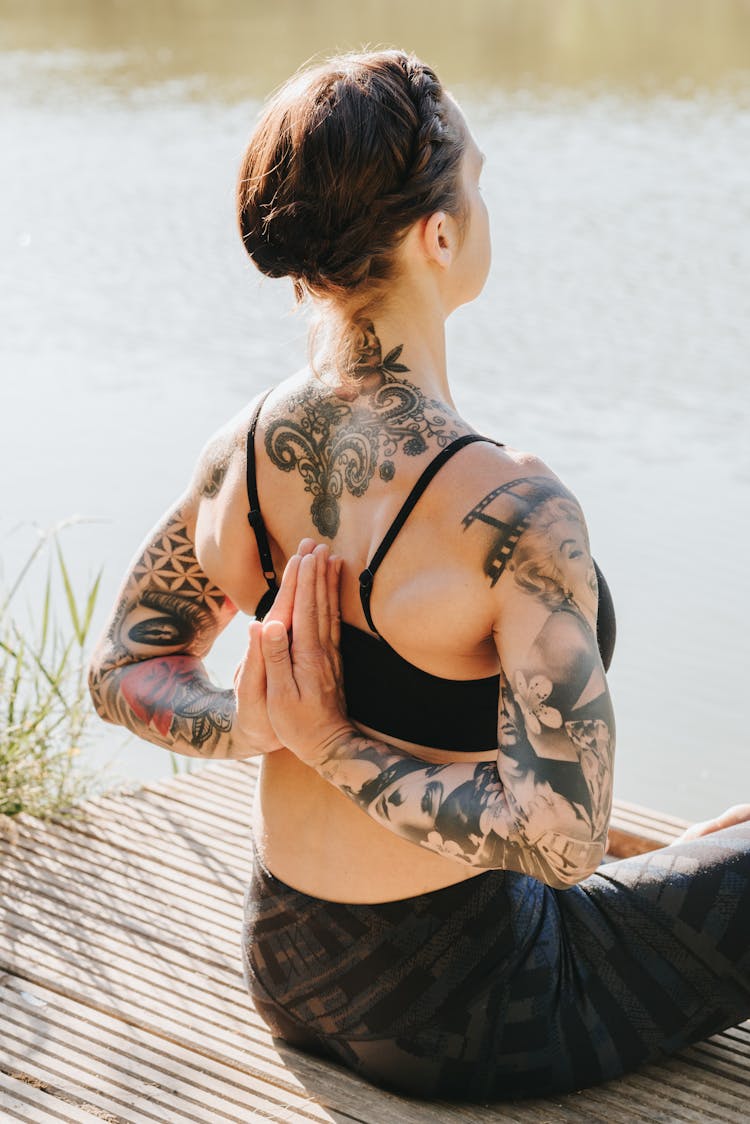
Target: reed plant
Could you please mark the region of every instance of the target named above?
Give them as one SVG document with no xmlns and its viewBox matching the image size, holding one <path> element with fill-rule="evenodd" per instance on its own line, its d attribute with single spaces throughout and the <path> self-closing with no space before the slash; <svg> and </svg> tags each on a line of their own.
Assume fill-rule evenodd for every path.
<svg viewBox="0 0 750 1124">
<path fill-rule="evenodd" d="M 86 686 L 86 649 L 101 578 L 101 571 L 81 594 L 76 595 L 59 537 L 62 524 L 42 534 L 5 593 L 0 592 L 0 830 L 22 811 L 40 817 L 75 814 L 74 806 L 92 792 L 97 774 L 75 762 L 85 740 L 86 728 L 93 711 Z M 35 608 L 18 606 L 30 583 L 31 570 L 39 565 L 43 553 L 47 555 L 47 576 Z"/>
</svg>

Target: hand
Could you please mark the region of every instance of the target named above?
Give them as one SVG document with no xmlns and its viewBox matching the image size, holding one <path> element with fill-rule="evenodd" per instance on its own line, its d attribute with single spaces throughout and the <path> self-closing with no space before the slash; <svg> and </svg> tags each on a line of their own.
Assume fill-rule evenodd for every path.
<svg viewBox="0 0 750 1124">
<path fill-rule="evenodd" d="M 315 767 L 323 765 L 338 737 L 355 732 L 345 713 L 341 663 L 339 649 L 340 633 L 339 586 L 341 561 L 330 557 L 328 546 L 323 544 L 299 560 L 296 572 L 285 571 L 281 586 L 294 581 L 291 649 L 287 630 L 279 620 L 267 620 L 262 627 L 262 643 L 267 685 L 267 704 L 269 717 L 278 739 L 305 763 Z"/>
<path fill-rule="evenodd" d="M 248 755 L 270 753 L 283 747 L 268 717 L 266 701 L 266 672 L 262 649 L 262 624 L 258 621 L 251 621 L 248 633 L 248 647 L 234 674 L 235 709 L 234 738 L 241 748 L 248 747 Z M 302 540 L 295 555 L 288 562 L 279 592 L 265 621 L 279 621 L 286 632 L 291 629 L 294 599 L 299 563 L 302 557 L 311 554 L 315 546 L 314 540 L 308 538 Z"/>
</svg>

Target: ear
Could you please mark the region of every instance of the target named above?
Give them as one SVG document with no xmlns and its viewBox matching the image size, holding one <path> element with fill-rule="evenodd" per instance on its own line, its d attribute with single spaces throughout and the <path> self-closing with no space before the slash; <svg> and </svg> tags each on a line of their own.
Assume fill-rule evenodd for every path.
<svg viewBox="0 0 750 1124">
<path fill-rule="evenodd" d="M 422 248 L 427 259 L 442 268 L 449 267 L 453 259 L 456 249 L 456 239 L 455 222 L 446 212 L 436 211 L 423 220 L 421 235 Z"/>
</svg>

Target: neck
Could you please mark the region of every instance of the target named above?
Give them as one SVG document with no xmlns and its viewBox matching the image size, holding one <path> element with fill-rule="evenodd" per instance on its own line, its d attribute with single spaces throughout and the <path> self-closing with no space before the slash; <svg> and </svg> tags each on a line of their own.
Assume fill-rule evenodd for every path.
<svg viewBox="0 0 750 1124">
<path fill-rule="evenodd" d="M 402 348 L 397 362 L 408 369 L 400 377 L 417 386 L 427 397 L 436 398 L 455 408 L 448 380 L 445 331 L 445 313 L 439 301 L 419 298 L 420 294 L 411 286 L 407 299 L 390 298 L 370 314 L 362 313 L 357 316 L 358 323 L 371 323 L 371 329 L 365 332 L 364 345 L 360 353 L 360 373 L 365 373 L 380 360 L 384 360 L 395 348 Z M 345 315 L 350 315 L 349 310 L 344 310 Z"/>
</svg>

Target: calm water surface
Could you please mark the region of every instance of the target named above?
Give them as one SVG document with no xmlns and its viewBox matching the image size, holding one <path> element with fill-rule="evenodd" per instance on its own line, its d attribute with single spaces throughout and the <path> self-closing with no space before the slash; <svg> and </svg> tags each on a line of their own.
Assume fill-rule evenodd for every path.
<svg viewBox="0 0 750 1124">
<path fill-rule="evenodd" d="M 610 582 L 618 608 L 619 640 L 611 677 L 619 724 L 617 795 L 695 818 L 750 795 L 750 759 L 746 721 L 750 468 L 748 362 L 750 351 L 750 7 L 740 3 L 477 2 L 459 15 L 452 4 L 273 4 L 175 4 L 15 3 L 0 0 L 0 178 L 4 499 L 0 530 L 6 572 L 11 574 L 33 539 L 33 530 L 75 513 L 98 521 L 66 530 L 64 544 L 81 582 L 104 565 L 100 622 L 138 541 L 185 485 L 205 438 L 259 390 L 304 362 L 305 328 L 286 283 L 260 282 L 244 256 L 234 228 L 233 195 L 236 166 L 264 95 L 313 52 L 383 41 L 411 46 L 433 62 L 459 97 L 487 158 L 484 189 L 493 219 L 494 267 L 484 295 L 449 321 L 450 358 L 459 406 L 478 429 L 541 455 L 579 496 L 588 517 L 594 552 Z M 114 760 L 117 776 L 146 779 L 170 771 L 166 752 L 101 729 L 88 761 Z M 232 627 L 208 661 L 218 681 L 228 682 L 243 645 L 242 627 Z"/>
</svg>

